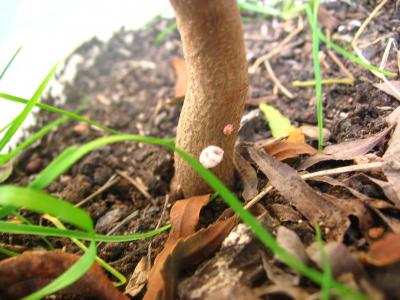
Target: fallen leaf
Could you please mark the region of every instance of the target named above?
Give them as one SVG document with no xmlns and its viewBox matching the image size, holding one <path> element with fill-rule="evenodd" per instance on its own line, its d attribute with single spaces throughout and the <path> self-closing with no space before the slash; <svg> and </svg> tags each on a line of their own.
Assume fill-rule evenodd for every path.
<svg viewBox="0 0 400 300">
<path fill-rule="evenodd" d="M 309 145 L 304 142 L 292 142 L 288 140 L 277 140 L 267 144 L 264 146 L 264 150 L 269 154 L 277 159 L 281 161 L 291 158 L 294 158 L 304 154 L 310 154 L 310 155 L 318 153 L 316 149 Z"/>
<path fill-rule="evenodd" d="M 304 245 L 298 236 L 295 232 L 283 226 L 279 226 L 276 237 L 276 242 L 288 253 L 297 260 L 304 264 L 307 264 L 308 260 Z M 277 256 L 276 259 L 280 260 Z"/>
<path fill-rule="evenodd" d="M 301 220 L 302 218 L 301 214 L 292 208 L 288 205 L 278 204 L 272 204 L 269 208 L 269 209 L 274 216 L 281 222 L 297 222 Z"/>
<path fill-rule="evenodd" d="M 314 126 L 306 125 L 304 125 L 299 127 L 302 131 L 305 136 L 310 139 L 314 140 L 318 140 L 319 138 L 319 131 L 318 127 Z M 323 137 L 325 141 L 328 141 L 330 139 L 331 133 L 328 129 L 324 128 L 323 129 Z"/>
<path fill-rule="evenodd" d="M 288 286 L 276 285 L 272 285 L 272 286 L 268 284 L 267 286 L 256 288 L 256 293 L 258 297 L 265 296 L 261 298 L 264 299 L 285 299 L 302 300 L 306 300 L 311 298 L 309 294 L 303 289 L 298 287 Z"/>
<path fill-rule="evenodd" d="M 392 199 L 396 199 L 394 197 L 400 200 L 400 126 L 397 125 L 393 133 L 389 142 L 387 150 L 383 156 L 384 162 L 383 171 L 388 181 L 392 186 L 390 193 L 396 193 L 396 196 L 392 195 Z M 396 201 L 395 205 L 400 207 L 398 201 Z"/>
<path fill-rule="evenodd" d="M 280 111 L 272 106 L 263 103 L 259 105 L 259 109 L 263 112 L 270 128 L 272 133 L 272 136 L 276 138 L 284 137 L 289 135 L 293 128 L 291 124 L 289 119 L 281 114 Z"/>
<path fill-rule="evenodd" d="M 340 25 L 340 21 L 334 16 L 334 13 L 327 9 L 323 6 L 322 5 L 319 7 L 318 14 L 318 21 L 321 25 L 323 27 L 330 31 L 331 33 Z"/>
<path fill-rule="evenodd" d="M 328 160 L 351 160 L 357 157 L 365 154 L 372 150 L 378 143 L 382 141 L 385 137 L 391 130 L 394 126 L 390 126 L 377 134 L 366 138 L 357 140 L 349 141 L 338 144 L 327 146 L 323 152 L 319 152 L 305 160 L 300 167 L 300 169 L 306 169 L 317 163 Z"/>
<path fill-rule="evenodd" d="M 79 259 L 78 255 L 68 253 L 58 250 L 52 251 L 28 251 L 19 256 L 6 259 L 0 262 L 0 298 L 9 299 L 19 299 L 41 288 L 59 276 L 75 263 Z M 106 276 L 98 265 L 94 264 L 87 273 L 76 282 L 60 291 L 59 293 L 80 297 L 108 300 L 127 300 L 128 298 L 112 285 L 111 281 Z"/>
<path fill-rule="evenodd" d="M 378 83 L 374 84 L 374 86 L 383 92 L 391 96 L 400 101 L 400 95 L 399 97 L 400 91 L 400 81 L 388 81 L 392 86 L 393 88 L 397 90 L 397 94 L 386 82 Z"/>
<path fill-rule="evenodd" d="M 153 266 L 149 274 L 148 287 L 144 299 L 175 299 L 176 293 L 177 277 L 182 270 L 190 266 L 197 264 L 203 260 L 216 250 L 233 227 L 236 221 L 236 217 L 230 217 L 226 219 L 221 219 L 205 228 L 195 232 L 195 228 L 198 222 L 201 208 L 208 203 L 209 195 L 194 197 L 176 202 L 170 212 L 172 227 L 169 236 L 162 251 L 156 258 Z"/>
<path fill-rule="evenodd" d="M 399 106 L 386 117 L 386 120 L 389 125 L 396 125 L 400 119 L 400 106 Z"/>
<path fill-rule="evenodd" d="M 342 212 L 338 206 L 315 192 L 299 175 L 296 170 L 265 153 L 255 148 L 249 148 L 248 150 L 251 157 L 256 163 L 264 174 L 268 177 L 270 184 L 276 188 L 283 197 L 287 200 L 306 218 L 314 225 L 321 223 L 330 228 L 336 237 L 341 236 L 347 227 L 342 227 L 348 224 L 347 217 L 342 214 Z"/>
<path fill-rule="evenodd" d="M 134 271 L 129 280 L 124 293 L 129 295 L 129 296 L 133 297 L 139 294 L 143 289 L 146 285 L 150 268 L 149 260 L 146 255 L 145 257 L 144 255 L 136 266 Z"/>
<path fill-rule="evenodd" d="M 366 275 L 363 267 L 356 257 L 352 255 L 345 245 L 341 243 L 335 242 L 330 242 L 326 244 L 325 243 L 324 248 L 326 253 L 330 264 L 333 276 L 336 278 L 345 273 L 350 273 L 354 274 L 356 278 L 364 277 Z M 323 271 L 323 262 L 319 244 L 316 242 L 307 247 L 306 251 L 311 260 Z"/>
<path fill-rule="evenodd" d="M 176 76 L 175 89 L 175 98 L 178 99 L 185 97 L 187 86 L 187 82 L 188 78 L 187 73 L 185 62 L 182 58 L 175 57 L 171 59 L 171 63 L 174 68 Z"/>
<path fill-rule="evenodd" d="M 269 261 L 265 253 L 261 252 L 260 254 L 262 259 L 264 269 L 268 279 L 272 282 L 278 285 L 285 286 L 297 286 L 300 282 L 300 278 L 299 274 L 293 274 L 282 269 L 282 267 L 279 267 L 274 264 L 274 261 Z"/>
<path fill-rule="evenodd" d="M 393 204 L 399 208 L 400 208 L 400 195 L 396 192 L 396 188 L 390 183 L 386 181 L 381 180 L 365 175 L 366 179 L 367 178 L 380 187 L 385 195 Z"/>
<path fill-rule="evenodd" d="M 366 261 L 370 264 L 381 267 L 391 265 L 396 263 L 400 261 L 400 234 L 389 234 L 381 240 L 372 244 L 369 251 L 365 257 Z"/>
<path fill-rule="evenodd" d="M 243 190 L 242 195 L 245 201 L 248 201 L 253 198 L 258 194 L 258 180 L 257 173 L 248 161 L 241 155 L 236 148 L 234 155 L 234 163 L 235 167 L 239 174 L 242 180 Z"/>
</svg>

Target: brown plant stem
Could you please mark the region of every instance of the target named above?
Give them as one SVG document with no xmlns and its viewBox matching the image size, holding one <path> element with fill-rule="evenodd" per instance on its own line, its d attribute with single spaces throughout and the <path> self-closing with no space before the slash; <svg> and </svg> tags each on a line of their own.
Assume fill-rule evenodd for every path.
<svg viewBox="0 0 400 300">
<path fill-rule="evenodd" d="M 212 170 L 225 184 L 230 185 L 233 179 L 233 152 L 236 139 L 247 93 L 248 85 L 247 65 L 239 11 L 235 0 L 170 0 L 176 14 L 178 27 L 182 40 L 188 75 L 188 83 L 186 95 L 178 126 L 176 145 L 198 159 L 201 150 L 210 145 L 220 146 L 224 151 L 224 160 Z M 186 197 L 208 193 L 210 188 L 189 165 L 176 155 L 175 160 L 175 168 L 178 181 Z M 229 124 L 233 125 L 233 133 L 229 135 L 223 135 L 223 128 Z"/>
</svg>

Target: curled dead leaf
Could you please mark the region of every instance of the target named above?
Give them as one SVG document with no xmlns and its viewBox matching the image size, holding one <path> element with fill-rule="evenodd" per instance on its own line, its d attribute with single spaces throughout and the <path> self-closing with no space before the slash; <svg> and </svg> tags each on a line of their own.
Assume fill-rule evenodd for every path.
<svg viewBox="0 0 400 300">
<path fill-rule="evenodd" d="M 170 216 L 171 216 L 172 229 L 163 249 L 160 254 L 156 257 L 154 264 L 149 274 L 148 287 L 144 299 L 175 299 L 176 293 L 177 278 L 182 270 L 190 266 L 197 264 L 207 257 L 217 249 L 228 234 L 235 224 L 236 217 L 230 217 L 226 219 L 221 219 L 212 224 L 207 227 L 195 232 L 195 228 L 198 222 L 201 208 L 208 203 L 209 195 L 189 198 L 185 200 L 177 201 L 171 210 Z"/>
<path fill-rule="evenodd" d="M 392 130 L 393 126 L 390 126 L 377 134 L 366 138 L 357 140 L 349 141 L 338 144 L 327 146 L 323 152 L 319 152 L 310 157 L 304 161 L 300 167 L 300 169 L 306 169 L 317 163 L 324 161 L 331 160 L 351 160 L 357 157 L 365 154 L 372 150 L 377 144 L 383 140 L 388 133 Z"/>
<path fill-rule="evenodd" d="M 52 251 L 28 251 L 19 256 L 6 259 L 0 262 L 0 298 L 5 299 L 19 299 L 41 288 L 60 275 L 70 267 L 79 259 L 78 255 L 71 254 L 58 250 Z M 88 272 L 76 282 L 61 291 L 62 294 L 73 295 L 81 297 L 90 297 L 95 299 L 112 300 L 128 300 L 118 289 L 116 289 L 97 264 L 94 264 Z"/>
<path fill-rule="evenodd" d="M 248 161 L 240 154 L 238 150 L 235 150 L 234 157 L 234 163 L 235 167 L 239 174 L 242 180 L 243 188 L 242 197 L 247 201 L 255 197 L 258 193 L 258 182 L 257 173 Z"/>
<path fill-rule="evenodd" d="M 400 234 L 388 234 L 386 237 L 379 241 L 372 244 L 369 252 L 365 257 L 366 261 L 370 264 L 381 267 L 391 265 L 396 263 L 400 261 Z"/>
<path fill-rule="evenodd" d="M 125 289 L 125 294 L 127 294 L 132 297 L 136 296 L 137 295 L 142 291 L 145 286 L 147 282 L 148 274 L 150 270 L 149 259 L 145 256 L 144 255 L 136 266 L 134 271 Z"/>
<path fill-rule="evenodd" d="M 188 77 L 187 76 L 187 72 L 185 62 L 182 58 L 175 57 L 171 59 L 171 63 L 174 68 L 176 76 L 175 89 L 175 98 L 178 99 L 185 97 L 187 85 L 187 81 Z"/>
</svg>

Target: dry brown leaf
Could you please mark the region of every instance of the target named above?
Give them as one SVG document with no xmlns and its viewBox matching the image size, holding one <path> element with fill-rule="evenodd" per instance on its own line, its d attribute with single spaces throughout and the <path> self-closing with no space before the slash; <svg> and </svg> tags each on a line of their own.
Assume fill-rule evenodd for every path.
<svg viewBox="0 0 400 300">
<path fill-rule="evenodd" d="M 276 240 L 279 245 L 288 253 L 298 261 L 304 264 L 308 264 L 308 258 L 303 243 L 295 232 L 283 226 L 279 226 L 277 231 Z M 276 259 L 281 260 L 277 256 Z"/>
<path fill-rule="evenodd" d="M 261 298 L 264 299 L 286 299 L 301 300 L 305 300 L 310 299 L 310 295 L 302 288 L 290 286 L 276 285 L 269 285 L 269 284 L 262 287 L 260 287 L 256 289 L 257 296 L 262 297 L 260 296 L 265 296 Z"/>
<path fill-rule="evenodd" d="M 134 271 L 125 289 L 124 293 L 129 295 L 129 296 L 133 297 L 139 294 L 143 289 L 146 285 L 150 268 L 149 260 L 147 256 L 143 256 L 139 262 L 136 266 Z"/>
<path fill-rule="evenodd" d="M 333 276 L 336 278 L 342 274 L 347 273 L 353 273 L 358 280 L 361 277 L 365 276 L 365 272 L 361 264 L 356 257 L 352 255 L 345 245 L 341 243 L 335 242 L 330 242 L 323 246 L 331 266 Z M 307 253 L 311 260 L 323 271 L 323 261 L 319 245 L 317 242 L 316 242 L 307 247 Z"/>
<path fill-rule="evenodd" d="M 220 245 L 223 240 L 233 227 L 235 223 L 234 217 L 217 221 L 206 228 L 195 232 L 195 228 L 199 219 L 199 214 L 202 207 L 207 204 L 210 195 L 194 197 L 176 202 L 170 213 L 171 217 L 172 228 L 163 250 L 156 258 L 149 275 L 148 286 L 144 299 L 175 299 L 177 278 L 181 270 L 198 263 L 215 251 Z"/>
<path fill-rule="evenodd" d="M 340 208 L 329 200 L 327 200 L 317 193 L 308 185 L 304 181 L 295 170 L 286 164 L 280 162 L 264 152 L 254 148 L 249 148 L 249 154 L 259 167 L 262 172 L 268 177 L 270 184 L 276 188 L 283 197 L 287 200 L 305 217 L 309 220 L 313 226 L 321 222 L 330 229 L 332 233 L 336 238 L 341 237 L 347 226 L 343 227 L 348 223 L 346 215 L 345 217 Z"/>
<path fill-rule="evenodd" d="M 295 128 L 290 134 L 286 140 L 276 140 L 268 144 L 264 145 L 264 150 L 269 154 L 273 156 L 277 159 L 281 161 L 291 158 L 297 157 L 303 154 L 315 154 L 319 152 L 316 149 L 309 145 L 305 143 L 305 138 L 303 133 L 301 129 Z"/>
<path fill-rule="evenodd" d="M 185 97 L 187 85 L 187 72 L 185 62 L 182 58 L 175 57 L 171 59 L 171 63 L 174 68 L 176 76 L 175 89 L 175 98 L 178 99 Z"/>
<path fill-rule="evenodd" d="M 388 266 L 400 261 L 400 234 L 389 234 L 381 240 L 372 244 L 368 253 L 365 257 L 366 261 L 370 264 L 377 266 Z"/>
<path fill-rule="evenodd" d="M 297 286 L 300 282 L 300 278 L 299 274 L 293 274 L 285 270 L 284 271 L 280 265 L 280 267 L 274 264 L 274 261 L 269 260 L 264 252 L 260 253 L 262 260 L 263 266 L 268 279 L 272 282 L 278 285 L 285 286 Z"/>
<path fill-rule="evenodd" d="M 319 138 L 319 130 L 317 126 L 304 125 L 299 127 L 302 131 L 304 135 L 308 138 L 312 140 L 318 140 Z M 324 128 L 323 129 L 323 137 L 325 141 L 328 141 L 330 139 L 331 133 L 328 129 Z"/>
<path fill-rule="evenodd" d="M 5 299 L 19 299 L 41 288 L 59 276 L 75 263 L 80 257 L 77 255 L 71 254 L 58 250 L 52 251 L 28 251 L 19 256 L 6 259 L 0 262 L 0 298 Z M 108 300 L 127 300 L 128 298 L 112 285 L 111 281 L 106 276 L 98 265 L 94 264 L 86 274 L 77 281 L 59 292 L 63 294 L 74 295 L 79 297 Z"/>
<path fill-rule="evenodd" d="M 398 94 L 394 92 L 390 86 L 385 82 L 380 83 L 374 84 L 374 86 L 383 92 L 391 96 L 400 101 L 400 98 Z M 400 81 L 389 81 L 394 88 L 398 91 L 400 92 Z"/>
<path fill-rule="evenodd" d="M 332 32 L 340 25 L 340 21 L 336 18 L 332 12 L 324 7 L 325 6 L 320 6 L 318 12 L 318 20 L 322 27 L 323 27 Z"/>
<path fill-rule="evenodd" d="M 242 196 L 246 202 L 253 198 L 258 194 L 258 180 L 257 173 L 248 161 L 240 154 L 238 150 L 235 150 L 234 157 L 234 163 L 235 167 L 239 174 L 242 180 L 243 188 Z"/>
<path fill-rule="evenodd" d="M 377 144 L 383 140 L 393 127 L 394 126 L 390 126 L 377 134 L 363 139 L 344 142 L 343 143 L 327 146 L 323 152 L 319 152 L 305 160 L 300 167 L 300 169 L 306 169 L 317 163 L 328 160 L 351 160 L 358 156 L 364 155 L 373 149 Z"/>
<path fill-rule="evenodd" d="M 389 145 L 383 157 L 385 163 L 383 169 L 385 175 L 388 181 L 392 185 L 390 193 L 395 193 L 397 199 L 400 199 L 400 127 L 398 124 L 395 129 L 389 142 Z M 400 204 L 397 200 L 394 204 L 398 207 L 400 207 Z M 392 199 L 396 199 L 394 195 L 392 195 Z"/>
</svg>

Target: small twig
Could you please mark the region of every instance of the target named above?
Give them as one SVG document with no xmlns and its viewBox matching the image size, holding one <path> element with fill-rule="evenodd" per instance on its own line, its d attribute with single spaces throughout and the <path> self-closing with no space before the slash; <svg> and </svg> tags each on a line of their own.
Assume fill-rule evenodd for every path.
<svg viewBox="0 0 400 300">
<path fill-rule="evenodd" d="M 266 61 L 270 59 L 276 55 L 282 52 L 282 51 L 285 47 L 290 41 L 294 37 L 300 33 L 303 30 L 304 26 L 303 22 L 301 18 L 299 18 L 298 25 L 295 31 L 292 32 L 283 39 L 276 47 L 266 54 L 258 58 L 254 63 L 249 69 L 249 74 L 254 74 L 259 66 Z"/>
<path fill-rule="evenodd" d="M 388 0 L 384 0 L 380 3 L 379 3 L 366 19 L 360 27 L 354 36 L 351 43 L 352 43 L 353 47 L 355 45 L 357 40 L 358 40 L 362 33 L 371 21 L 378 13 L 383 6 L 388 2 Z"/>
<path fill-rule="evenodd" d="M 121 221 L 113 228 L 108 232 L 107 231 L 106 235 L 111 235 L 116 232 L 120 229 L 135 217 L 140 213 L 138 212 L 140 211 L 136 210 L 126 217 Z M 97 248 L 98 247 L 104 242 L 100 242 L 97 244 Z"/>
<path fill-rule="evenodd" d="M 393 44 L 394 46 L 394 38 L 389 38 L 387 45 L 386 45 L 384 53 L 382 58 L 381 63 L 379 68 L 382 69 L 384 69 L 386 65 L 388 57 L 390 53 L 390 51 L 392 47 Z"/>
<path fill-rule="evenodd" d="M 267 71 L 270 77 L 280 91 L 289 98 L 293 100 L 294 96 L 289 90 L 285 88 L 276 76 L 272 69 L 272 68 L 268 60 L 265 60 L 264 63 Z"/>
<path fill-rule="evenodd" d="M 377 168 L 382 168 L 384 164 L 384 162 L 372 162 L 374 163 L 369 163 L 357 165 L 354 165 L 342 167 L 331 169 L 319 171 L 312 173 L 304 174 L 300 176 L 304 179 L 306 179 L 311 178 L 319 176 L 333 175 L 351 172 L 360 171 L 365 171 Z"/>
<path fill-rule="evenodd" d="M 354 81 L 354 77 L 352 73 L 348 70 L 342 62 L 332 50 L 328 47 L 327 47 L 326 51 L 328 55 L 336 64 L 341 70 L 342 72 L 346 74 L 347 77 Z M 327 32 L 327 35 L 328 39 L 331 39 L 330 33 Z"/>
<path fill-rule="evenodd" d="M 325 85 L 340 84 L 353 85 L 354 82 L 353 79 L 349 78 L 330 78 L 326 79 L 322 79 L 321 82 L 321 83 Z M 301 81 L 300 81 L 297 80 L 292 82 L 292 85 L 296 87 L 308 87 L 315 86 L 315 80 Z"/>
<path fill-rule="evenodd" d="M 245 205 L 244 208 L 247 210 L 254 206 L 257 203 L 267 194 L 274 188 L 271 185 L 267 184 L 262 190 L 259 194 L 258 194 Z"/>
<path fill-rule="evenodd" d="M 119 178 L 116 178 L 116 176 L 114 173 L 108 180 L 106 183 L 93 193 L 75 205 L 76 207 L 80 207 L 82 206 L 91 200 L 95 197 L 111 187 L 112 186 L 119 181 Z"/>
<path fill-rule="evenodd" d="M 165 197 L 165 199 L 162 211 L 160 215 L 160 217 L 156 226 L 155 230 L 157 230 L 160 226 L 164 217 L 166 210 L 168 206 L 169 200 L 169 196 L 168 193 Z M 147 258 L 148 260 L 148 265 L 151 266 L 151 261 L 152 243 L 154 238 L 152 238 L 148 246 Z"/>
<path fill-rule="evenodd" d="M 126 174 L 128 173 L 118 170 L 115 172 L 122 177 L 126 179 L 142 193 L 147 199 L 151 199 L 152 198 L 150 194 L 147 192 L 148 188 L 143 184 L 137 180 L 132 178 L 131 177 Z"/>
<path fill-rule="evenodd" d="M 354 165 L 325 170 L 300 175 L 302 179 L 307 179 L 321 176 L 332 175 L 358 171 L 365 171 L 377 168 L 382 168 L 385 162 L 372 162 L 374 163 L 369 163 L 357 165 Z M 244 208 L 248 210 L 248 209 L 252 207 L 257 203 L 267 194 L 274 188 L 267 183 L 260 193 L 258 194 L 245 205 Z"/>
</svg>

